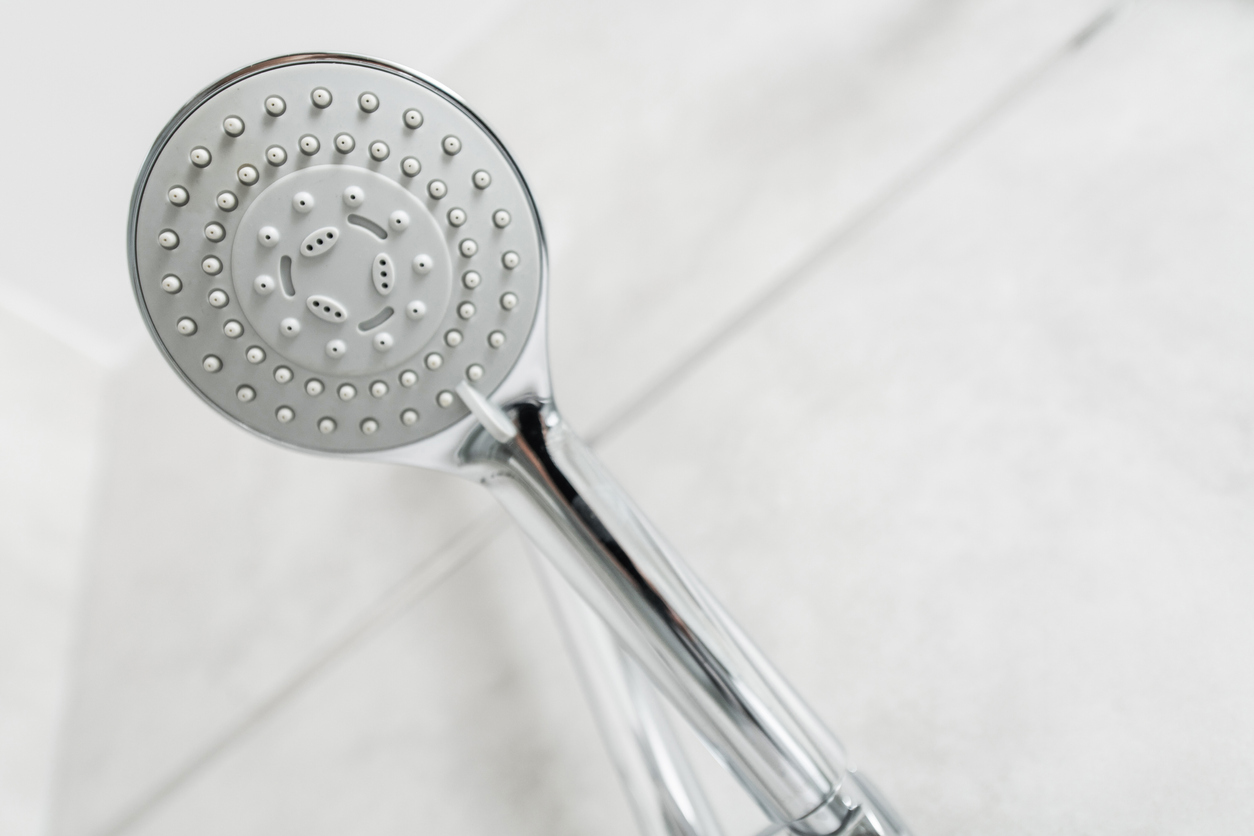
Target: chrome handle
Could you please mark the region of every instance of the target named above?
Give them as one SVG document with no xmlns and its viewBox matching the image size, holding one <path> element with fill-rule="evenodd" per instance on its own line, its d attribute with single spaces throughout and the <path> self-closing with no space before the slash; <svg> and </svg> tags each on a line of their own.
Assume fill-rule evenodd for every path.
<svg viewBox="0 0 1254 836">
<path fill-rule="evenodd" d="M 533 562 L 552 603 L 612 761 L 617 771 L 643 836 L 721 836 L 720 827 L 654 692 L 634 658 L 624 652 L 607 626 L 546 559 L 532 550 Z"/>
<path fill-rule="evenodd" d="M 794 833 L 824 836 L 837 832 L 848 816 L 847 794 L 840 790 L 846 771 L 831 749 L 826 756 L 763 675 L 724 621 L 725 615 L 708 607 L 709 594 L 656 534 L 584 443 L 566 426 L 551 403 L 521 402 L 481 417 L 487 429 L 473 432 L 459 453 L 464 466 L 472 468 L 569 583 L 603 619 L 660 690 L 669 698 L 773 821 L 786 825 Z"/>
</svg>

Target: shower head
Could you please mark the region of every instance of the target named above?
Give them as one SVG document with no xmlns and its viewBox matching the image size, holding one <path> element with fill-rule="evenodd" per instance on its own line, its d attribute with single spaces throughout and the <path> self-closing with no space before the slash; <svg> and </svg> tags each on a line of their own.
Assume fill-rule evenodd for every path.
<svg viewBox="0 0 1254 836">
<path fill-rule="evenodd" d="M 207 88 L 186 105 L 162 132 L 142 168 L 131 204 L 127 242 L 133 289 L 153 338 L 188 385 L 227 418 L 280 444 L 326 454 L 353 455 L 453 471 L 486 484 L 599 617 L 591 629 L 607 629 L 729 767 L 771 819 L 797 834 L 868 833 L 897 836 L 906 832 L 863 780 L 845 768 L 841 748 L 660 538 L 556 412 L 549 383 L 545 335 L 547 269 L 543 233 L 529 190 L 509 154 L 482 121 L 450 92 L 417 73 L 378 60 L 342 54 L 302 54 L 273 59 L 239 70 Z M 674 798 L 660 800 L 668 817 L 676 808 Z"/>
<path fill-rule="evenodd" d="M 247 428 L 282 444 L 328 453 L 367 453 L 403 447 L 431 438 L 469 417 L 457 385 L 464 382 L 482 394 L 547 393 L 544 321 L 546 258 L 542 229 L 529 191 L 516 165 L 496 137 L 455 95 L 420 74 L 377 60 L 347 55 L 310 54 L 283 57 L 244 68 L 212 85 L 189 102 L 163 130 L 141 170 L 131 205 L 128 247 L 134 291 L 152 335 L 185 382 L 217 410 Z"/>
</svg>

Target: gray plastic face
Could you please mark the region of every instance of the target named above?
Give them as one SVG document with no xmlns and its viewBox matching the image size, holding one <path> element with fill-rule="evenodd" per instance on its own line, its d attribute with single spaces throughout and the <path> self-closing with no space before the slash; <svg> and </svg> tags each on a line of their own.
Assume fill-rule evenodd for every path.
<svg viewBox="0 0 1254 836">
<path fill-rule="evenodd" d="M 542 236 L 529 192 L 503 148 L 465 107 L 434 86 L 390 68 L 324 59 L 279 64 L 228 81 L 174 121 L 148 162 L 132 208 L 132 265 L 137 293 L 155 336 L 191 386 L 232 418 L 280 442 L 327 452 L 368 452 L 409 444 L 436 434 L 468 415 L 454 388 L 464 379 L 485 395 L 498 387 L 518 358 L 539 315 L 544 263 Z"/>
</svg>

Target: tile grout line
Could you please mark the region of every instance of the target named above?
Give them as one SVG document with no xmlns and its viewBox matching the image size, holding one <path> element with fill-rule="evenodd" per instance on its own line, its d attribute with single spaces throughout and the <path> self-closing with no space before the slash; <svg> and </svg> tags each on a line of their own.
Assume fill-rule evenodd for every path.
<svg viewBox="0 0 1254 836">
<path fill-rule="evenodd" d="M 791 289 L 801 284 L 820 265 L 836 254 L 919 189 L 974 138 L 1045 78 L 1054 69 L 1085 47 L 1113 21 L 1123 8 L 1134 0 L 1119 0 L 1094 17 L 1056 48 L 1015 79 L 986 105 L 904 170 L 843 223 L 839 224 L 813 248 L 756 293 L 717 329 L 636 393 L 618 413 L 592 429 L 585 438 L 594 446 L 623 430 L 638 413 L 673 389 L 706 358 L 712 355 L 743 329 L 780 304 Z"/>
<path fill-rule="evenodd" d="M 481 553 L 488 544 L 509 527 L 502 511 L 493 509 L 478 516 L 448 543 L 436 550 L 433 556 L 410 571 L 349 627 L 326 645 L 309 661 L 218 738 L 185 762 L 129 809 L 108 825 L 97 832 L 97 836 L 119 836 L 139 823 L 215 760 L 267 719 L 275 714 L 340 658 L 391 624 L 407 610 Z"/>
<path fill-rule="evenodd" d="M 903 172 L 853 216 L 822 239 L 818 245 L 770 282 L 718 329 L 644 388 L 610 419 L 587 434 L 589 444 L 594 447 L 623 429 L 650 403 L 677 386 L 683 378 L 749 324 L 779 303 L 781 295 L 805 280 L 817 266 L 842 249 L 920 187 L 984 129 L 1065 60 L 1081 50 L 1103 31 L 1131 0 L 1121 0 L 1101 12 L 993 98 L 991 102 Z M 114 822 L 97 832 L 97 836 L 120 836 L 139 823 L 209 765 L 285 705 L 340 658 L 383 629 L 477 556 L 489 542 L 509 527 L 501 511 L 495 509 L 478 517 L 449 544 L 409 573 L 353 624 L 224 734 L 188 761 Z"/>
</svg>

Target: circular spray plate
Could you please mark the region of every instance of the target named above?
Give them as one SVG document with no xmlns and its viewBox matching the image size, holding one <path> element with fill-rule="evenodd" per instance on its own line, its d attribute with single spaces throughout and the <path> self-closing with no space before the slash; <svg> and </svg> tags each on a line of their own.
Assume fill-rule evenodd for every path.
<svg viewBox="0 0 1254 836">
<path fill-rule="evenodd" d="M 419 198 L 384 176 L 353 166 L 325 165 L 294 172 L 274 182 L 252 202 L 241 218 L 230 253 L 232 280 L 242 311 L 257 333 L 287 359 L 311 371 L 344 376 L 382 373 L 418 353 L 437 336 L 453 295 L 454 264 L 438 222 Z M 337 342 L 344 344 L 342 353 L 327 350 Z"/>
<path fill-rule="evenodd" d="M 412 443 L 442 430 L 467 414 L 454 389 L 463 379 L 487 395 L 505 378 L 525 344 L 537 315 L 541 288 L 542 242 L 528 192 L 505 153 L 472 115 L 440 91 L 390 68 L 325 60 L 277 65 L 235 80 L 186 112 L 151 160 L 134 212 L 134 262 L 138 292 L 157 337 L 190 383 L 223 411 L 257 431 L 287 443 L 332 452 L 377 450 Z"/>
</svg>

